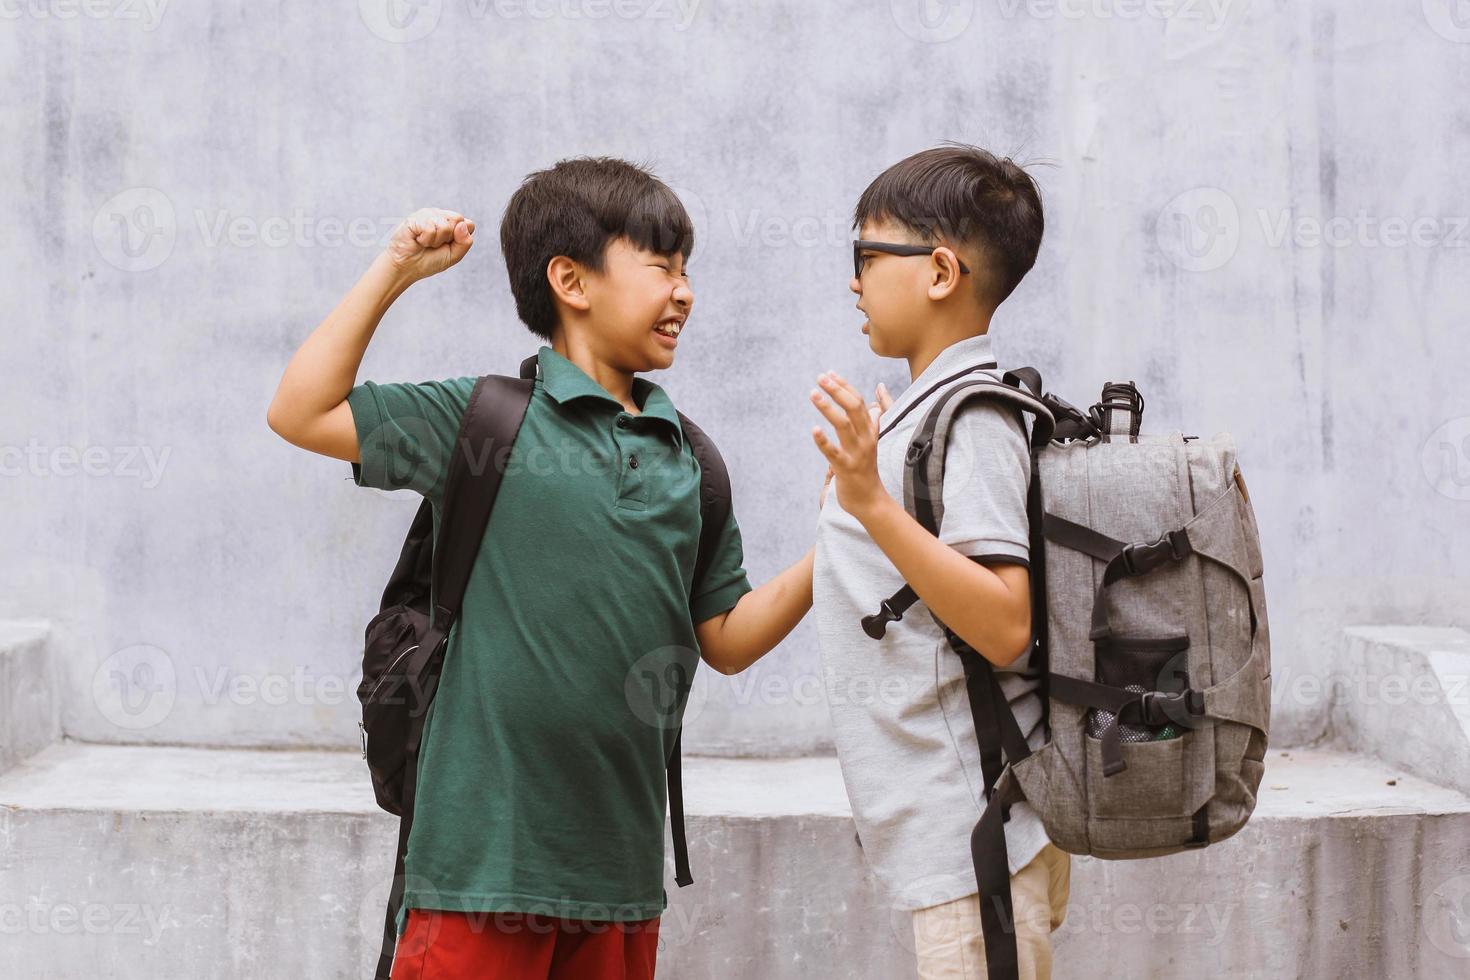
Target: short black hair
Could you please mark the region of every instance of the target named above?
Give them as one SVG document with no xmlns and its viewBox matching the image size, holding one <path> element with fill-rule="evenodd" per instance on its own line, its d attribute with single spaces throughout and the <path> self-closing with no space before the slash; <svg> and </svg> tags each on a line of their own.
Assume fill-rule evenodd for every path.
<svg viewBox="0 0 1470 980">
<path fill-rule="evenodd" d="M 993 307 L 1004 301 L 1034 265 L 1044 230 L 1043 210 L 1038 187 L 1031 175 L 1008 157 L 999 158 L 985 149 L 961 143 L 949 143 L 914 154 L 886 169 L 863 192 L 854 211 L 854 229 L 868 220 L 895 222 L 932 244 L 941 241 L 972 246 L 978 251 L 979 266 L 973 269 L 981 298 Z"/>
<path fill-rule="evenodd" d="M 637 247 L 663 255 L 681 254 L 687 261 L 695 239 L 690 217 L 674 192 L 643 166 L 611 157 L 580 157 L 558 161 L 553 167 L 528 174 L 507 205 L 500 227 L 501 245 L 518 314 L 532 332 L 549 341 L 558 320 L 546 269 L 552 258 L 561 254 L 600 272 L 608 243 L 624 237 Z"/>
</svg>

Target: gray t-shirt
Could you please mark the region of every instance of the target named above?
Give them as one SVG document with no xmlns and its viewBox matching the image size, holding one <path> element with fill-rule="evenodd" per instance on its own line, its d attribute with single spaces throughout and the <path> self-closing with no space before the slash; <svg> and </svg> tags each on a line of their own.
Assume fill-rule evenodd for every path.
<svg viewBox="0 0 1470 980">
<path fill-rule="evenodd" d="M 976 893 L 969 836 L 985 805 L 980 755 L 965 685 L 963 665 L 921 600 L 878 641 L 864 634 L 859 622 L 904 584 L 901 576 L 859 522 L 839 506 L 836 492 L 829 492 L 818 522 L 814 577 L 814 603 L 826 691 L 838 755 L 864 853 L 897 908 L 915 910 Z M 940 540 L 968 556 L 1026 564 L 1030 553 L 1026 501 L 1030 464 L 1027 435 L 1016 411 L 986 401 L 970 402 L 954 417 L 947 447 Z M 992 361 L 990 337 L 982 334 L 946 347 L 882 416 L 885 425 L 920 398 L 924 400 L 878 442 L 878 469 L 887 493 L 902 502 L 905 449 L 929 408 L 959 377 L 925 393 L 956 372 Z M 1033 749 L 1043 744 L 1039 682 L 1021 675 L 1029 659 L 1024 654 L 1008 668 L 996 668 L 999 683 Z M 1013 805 L 1005 830 L 1011 875 L 1029 863 L 1049 840 L 1034 810 L 1024 802 Z"/>
</svg>

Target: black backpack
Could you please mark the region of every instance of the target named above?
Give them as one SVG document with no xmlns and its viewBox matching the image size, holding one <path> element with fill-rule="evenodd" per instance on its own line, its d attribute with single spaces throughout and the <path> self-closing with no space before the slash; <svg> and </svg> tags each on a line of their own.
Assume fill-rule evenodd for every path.
<svg viewBox="0 0 1470 980">
<path fill-rule="evenodd" d="M 419 507 L 381 601 L 380 610 L 366 626 L 362 679 L 357 691 L 362 707 L 362 746 L 379 806 L 400 818 L 394 877 L 388 901 L 383 944 L 374 980 L 389 980 L 397 938 L 396 921 L 403 897 L 406 850 L 413 818 L 418 755 L 424 722 L 442 671 L 447 637 L 459 612 L 467 580 L 482 539 L 507 460 L 530 403 L 539 358 L 534 355 L 521 363 L 519 378 L 486 374 L 477 380 L 464 413 L 447 473 L 439 538 L 433 541 L 432 503 L 426 498 Z M 719 451 L 701 429 L 679 412 L 681 426 L 701 469 L 700 506 L 702 524 L 693 581 L 700 581 L 731 511 L 729 476 Z M 683 815 L 681 768 L 682 729 L 676 734 L 666 771 L 677 884 L 682 887 L 691 883 Z"/>
</svg>

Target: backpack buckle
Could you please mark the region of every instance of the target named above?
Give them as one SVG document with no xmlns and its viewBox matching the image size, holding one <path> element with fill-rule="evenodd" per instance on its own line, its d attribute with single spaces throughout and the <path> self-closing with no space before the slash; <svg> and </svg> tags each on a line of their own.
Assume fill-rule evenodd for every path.
<svg viewBox="0 0 1470 980">
<path fill-rule="evenodd" d="M 1155 541 L 1143 544 L 1129 544 L 1124 546 L 1121 552 L 1123 565 L 1131 575 L 1139 575 L 1147 572 L 1170 560 L 1179 561 L 1193 553 L 1187 533 L 1181 529 L 1168 531 Z"/>
<path fill-rule="evenodd" d="M 902 619 L 902 614 L 894 610 L 887 598 L 880 603 L 880 612 L 863 618 L 861 622 L 862 628 L 867 635 L 875 640 L 884 638 L 888 624 Z"/>
<path fill-rule="evenodd" d="M 906 464 L 910 466 L 916 465 L 928 455 L 932 446 L 932 438 L 919 438 L 910 444 L 907 450 L 905 458 Z"/>
<path fill-rule="evenodd" d="M 1187 728 L 1194 728 L 1194 724 L 1184 719 L 1191 717 L 1200 717 L 1205 714 L 1203 692 L 1190 688 L 1179 691 L 1146 691 L 1137 698 L 1141 722 L 1146 725 L 1155 726 L 1174 723 Z"/>
</svg>

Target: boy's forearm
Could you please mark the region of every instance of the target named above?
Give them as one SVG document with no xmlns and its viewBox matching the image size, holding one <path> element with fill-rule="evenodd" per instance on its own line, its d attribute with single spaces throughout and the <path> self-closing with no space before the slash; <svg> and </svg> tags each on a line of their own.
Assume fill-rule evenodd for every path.
<svg viewBox="0 0 1470 980">
<path fill-rule="evenodd" d="M 812 606 L 812 574 L 815 553 L 812 548 L 798 561 L 759 587 L 745 594 L 724 617 L 713 644 L 700 642 L 707 660 L 724 674 L 736 674 L 746 669 L 772 649 L 793 630 Z"/>
<path fill-rule="evenodd" d="M 413 281 L 396 272 L 387 254 L 380 254 L 336 306 L 305 340 L 289 362 L 270 407 L 270 424 L 279 431 L 317 418 L 339 405 L 352 389 L 369 342 L 387 310 Z"/>
<path fill-rule="evenodd" d="M 995 572 L 961 554 L 926 530 L 893 498 L 886 496 L 858 518 L 903 578 L 934 614 L 985 658 L 1003 667 L 1011 663 L 1030 643 L 1029 597 L 1016 596 Z M 888 596 L 875 596 L 874 605 L 881 600 Z"/>
</svg>

